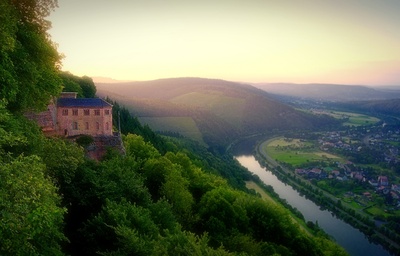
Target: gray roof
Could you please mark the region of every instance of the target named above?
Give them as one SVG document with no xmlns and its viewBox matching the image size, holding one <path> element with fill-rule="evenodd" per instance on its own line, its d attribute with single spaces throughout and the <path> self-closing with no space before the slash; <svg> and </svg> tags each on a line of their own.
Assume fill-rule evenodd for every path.
<svg viewBox="0 0 400 256">
<path fill-rule="evenodd" d="M 99 98 L 59 98 L 57 101 L 57 106 L 62 107 L 76 107 L 87 108 L 94 107 L 101 108 L 108 107 L 112 107 L 112 105 L 104 100 Z"/>
</svg>

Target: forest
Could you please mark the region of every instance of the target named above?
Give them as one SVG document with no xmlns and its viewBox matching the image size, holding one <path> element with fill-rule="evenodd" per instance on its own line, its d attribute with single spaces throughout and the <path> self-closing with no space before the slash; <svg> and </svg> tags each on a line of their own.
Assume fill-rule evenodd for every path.
<svg viewBox="0 0 400 256">
<path fill-rule="evenodd" d="M 76 88 L 81 96 L 92 97 L 96 91 L 88 77 L 79 77 L 60 71 L 61 56 L 47 33 L 50 25 L 45 18 L 58 4 L 53 0 L 0 0 L 0 100 L 0 255 L 242 255 L 347 255 L 345 251 L 323 234 L 310 234 L 294 222 L 288 210 L 277 204 L 270 204 L 244 186 L 244 181 L 253 178 L 229 156 L 212 152 L 193 142 L 180 138 L 163 137 L 155 133 L 147 126 L 143 126 L 124 108 L 114 101 L 114 111 L 120 111 L 122 133 L 126 154 L 121 154 L 111 149 L 101 161 L 96 162 L 85 157 L 83 146 L 62 138 L 44 136 L 38 126 L 25 118 L 24 112 L 44 110 L 52 97 L 58 95 L 63 89 L 62 84 Z"/>
</svg>

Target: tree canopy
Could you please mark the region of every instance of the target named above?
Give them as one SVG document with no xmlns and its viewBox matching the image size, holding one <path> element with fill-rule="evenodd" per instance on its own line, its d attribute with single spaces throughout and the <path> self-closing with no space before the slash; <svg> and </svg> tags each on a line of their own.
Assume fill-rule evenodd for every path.
<svg viewBox="0 0 400 256">
<path fill-rule="evenodd" d="M 53 0 L 1 0 L 0 27 L 0 99 L 6 99 L 8 103 L 7 107 L 14 111 L 22 111 L 28 108 L 40 109 L 44 109 L 52 96 L 58 95 L 61 91 L 61 83 L 58 73 L 61 62 L 61 56 L 58 52 L 47 31 L 50 27 L 50 22 L 45 19 L 57 5 L 57 1 Z"/>
<path fill-rule="evenodd" d="M 61 80 L 62 78 L 63 90 L 65 92 L 77 92 L 79 98 L 80 97 L 87 98 L 91 98 L 95 97 L 96 93 L 96 88 L 93 81 L 90 77 L 86 76 L 80 77 L 74 75 L 68 72 L 61 72 L 60 74 Z"/>
</svg>

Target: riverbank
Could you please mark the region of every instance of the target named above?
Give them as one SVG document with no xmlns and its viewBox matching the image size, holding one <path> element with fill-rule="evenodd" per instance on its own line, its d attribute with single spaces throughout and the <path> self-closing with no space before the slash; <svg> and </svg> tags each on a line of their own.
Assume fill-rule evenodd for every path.
<svg viewBox="0 0 400 256">
<path fill-rule="evenodd" d="M 261 166 L 259 162 L 255 159 L 254 155 L 244 154 L 246 155 L 234 155 L 240 164 L 248 169 L 253 174 L 255 178 L 259 177 L 259 183 L 256 178 L 256 183 L 260 185 L 274 199 L 278 196 L 277 202 L 283 202 L 286 208 L 294 209 L 302 215 L 302 221 L 306 223 L 308 228 L 310 228 L 313 235 L 322 236 L 328 235 L 347 251 L 352 256 L 376 255 L 385 256 L 391 255 L 380 246 L 370 243 L 366 237 L 359 231 L 343 221 L 338 219 L 327 210 L 321 210 L 321 208 L 288 185 L 279 180 L 276 175 L 266 168 Z M 329 255 L 339 255 L 341 251 L 335 251 Z M 324 230 L 324 235 L 316 230 Z"/>
<path fill-rule="evenodd" d="M 364 212 L 355 211 L 351 206 L 325 191 L 312 184 L 309 180 L 304 179 L 294 174 L 294 172 L 282 166 L 274 159 L 269 156 L 265 150 L 267 145 L 273 141 L 281 137 L 275 137 L 258 143 L 255 150 L 256 159 L 275 174 L 279 179 L 288 184 L 300 193 L 303 194 L 321 207 L 328 209 L 338 217 L 364 233 L 370 239 L 377 243 L 381 244 L 392 251 L 399 251 L 400 248 L 398 244 L 388 238 L 377 230 L 374 220 Z"/>
</svg>

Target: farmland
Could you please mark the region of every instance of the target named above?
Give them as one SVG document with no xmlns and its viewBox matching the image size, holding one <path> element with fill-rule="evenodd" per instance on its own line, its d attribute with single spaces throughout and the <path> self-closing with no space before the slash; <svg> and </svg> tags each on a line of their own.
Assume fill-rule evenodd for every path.
<svg viewBox="0 0 400 256">
<path fill-rule="evenodd" d="M 343 126 L 356 126 L 371 125 L 375 124 L 381 120 L 377 118 L 372 116 L 350 112 L 329 111 L 328 114 L 329 115 L 335 118 L 344 120 Z"/>
<path fill-rule="evenodd" d="M 279 162 L 283 162 L 292 166 L 301 166 L 309 163 L 316 162 L 323 162 L 327 163 L 336 162 L 342 162 L 344 161 L 341 157 L 319 150 L 318 147 L 311 142 L 298 139 L 292 139 L 280 138 L 275 140 L 268 144 L 264 150 L 274 159 Z"/>
</svg>

